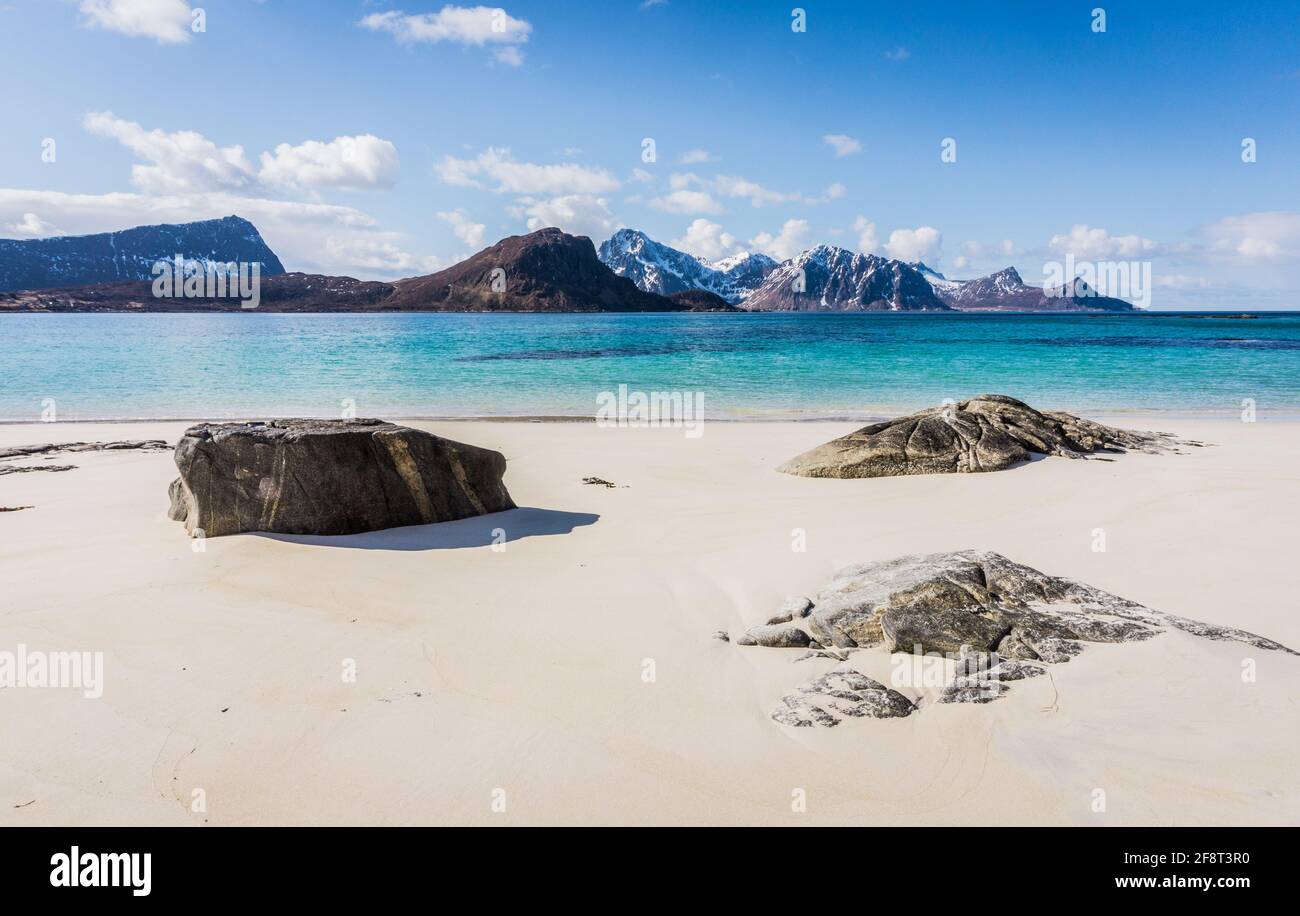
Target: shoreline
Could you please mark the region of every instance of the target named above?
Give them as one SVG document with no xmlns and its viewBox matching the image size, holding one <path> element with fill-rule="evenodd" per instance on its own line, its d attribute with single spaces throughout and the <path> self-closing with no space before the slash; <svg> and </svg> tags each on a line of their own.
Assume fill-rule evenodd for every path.
<svg viewBox="0 0 1300 916">
<path fill-rule="evenodd" d="M 53 427 L 75 425 L 111 425 L 169 423 L 240 422 L 299 418 L 320 419 L 338 419 L 335 415 L 304 413 L 277 413 L 222 416 L 129 417 L 89 418 L 72 417 L 51 421 L 32 419 L 0 418 L 0 427 L 38 426 Z M 424 415 L 400 413 L 366 412 L 363 417 L 397 423 L 451 423 L 595 425 L 595 415 L 559 414 L 534 415 L 518 414 L 488 415 Z M 745 414 L 741 415 L 705 416 L 701 422 L 706 425 L 767 424 L 871 424 L 901 417 L 922 408 L 901 408 L 896 411 L 855 414 L 825 414 L 802 416 L 776 411 L 769 415 Z M 1068 408 L 1059 408 L 1083 418 L 1100 421 L 1110 419 L 1129 421 L 1181 421 L 1197 423 L 1243 423 L 1238 411 L 1217 410 L 1200 413 L 1177 408 L 1111 408 L 1100 410 L 1081 410 Z M 1278 410 L 1256 409 L 1257 422 L 1300 423 L 1300 410 Z M 660 427 L 673 428 L 669 422 Z"/>
<path fill-rule="evenodd" d="M 1171 317 L 1185 316 L 1251 320 L 1267 317 L 1300 315 L 1300 309 L 1235 309 L 1231 310 L 1155 309 L 1138 306 L 1123 310 L 1084 309 L 1041 310 L 992 308 L 906 309 L 748 310 L 740 307 L 721 309 L 632 310 L 628 309 L 523 310 L 505 309 L 321 309 L 299 310 L 264 307 L 252 308 L 25 308 L 0 304 L 0 315 L 183 315 L 282 315 L 369 316 L 423 314 L 467 315 L 631 315 L 642 316 L 665 315 L 926 315 L 1079 316 L 1090 317 L 1144 315 Z M 0 296 L 65 292 L 58 288 L 47 290 L 0 290 Z"/>
</svg>

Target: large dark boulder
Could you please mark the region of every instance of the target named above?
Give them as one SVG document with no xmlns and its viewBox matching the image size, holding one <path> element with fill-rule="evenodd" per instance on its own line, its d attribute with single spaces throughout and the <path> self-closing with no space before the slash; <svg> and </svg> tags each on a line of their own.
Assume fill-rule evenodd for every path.
<svg viewBox="0 0 1300 916">
<path fill-rule="evenodd" d="M 782 472 L 806 477 L 863 478 L 925 474 L 994 471 L 1008 468 L 1037 454 L 1079 458 L 1098 452 L 1116 453 L 1133 450 L 1151 453 L 1166 452 L 1187 444 L 1160 433 L 1130 431 L 1109 427 L 1061 411 L 1039 411 L 1006 395 L 984 395 L 947 407 L 934 408 L 867 427 L 798 455 L 779 467 Z"/>
<path fill-rule="evenodd" d="M 188 429 L 174 449 L 180 476 L 171 486 L 171 519 L 185 522 L 187 533 L 211 537 L 254 531 L 296 534 L 343 535 L 395 527 L 448 521 L 511 509 L 515 506 L 502 481 L 507 462 L 501 453 L 445 439 L 429 433 L 373 419 L 330 420 L 286 419 L 263 422 L 200 424 Z"/>
</svg>

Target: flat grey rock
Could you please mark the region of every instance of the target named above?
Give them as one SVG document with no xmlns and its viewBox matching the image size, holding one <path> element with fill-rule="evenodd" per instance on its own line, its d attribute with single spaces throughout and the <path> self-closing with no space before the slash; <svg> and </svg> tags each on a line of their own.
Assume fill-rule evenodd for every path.
<svg viewBox="0 0 1300 916">
<path fill-rule="evenodd" d="M 252 531 L 312 535 L 343 535 L 396 527 L 450 521 L 515 508 L 503 481 L 507 461 L 501 453 L 445 439 L 426 432 L 376 420 L 288 419 L 246 423 L 200 424 L 187 430 L 177 445 L 174 458 L 181 475 L 170 485 L 170 518 L 184 522 L 188 533 L 214 537 Z"/>
<path fill-rule="evenodd" d="M 75 470 L 77 466 L 73 465 L 64 465 L 49 464 L 45 465 L 22 466 L 4 465 L 0 465 L 0 476 L 22 473 L 47 472 L 63 472 Z"/>
<path fill-rule="evenodd" d="M 1138 432 L 1112 428 L 1062 412 L 1040 411 L 1006 395 L 983 395 L 948 407 L 934 408 L 863 428 L 788 460 L 777 470 L 798 476 L 832 478 L 865 478 L 925 474 L 977 472 L 1002 470 L 1029 459 L 1032 453 L 1077 458 L 1100 452 L 1120 453 L 1132 450 L 1153 453 L 1175 451 L 1179 445 L 1199 444 L 1177 440 L 1164 433 Z"/>
<path fill-rule="evenodd" d="M 171 449 L 170 445 L 162 440 L 125 440 L 109 442 L 84 442 L 54 443 L 0 448 L 0 460 L 18 457 L 28 457 L 36 455 L 48 455 L 68 452 L 73 453 L 94 451 L 121 450 L 161 451 Z"/>
<path fill-rule="evenodd" d="M 767 621 L 767 625 L 786 623 L 808 616 L 814 603 L 810 599 L 801 596 L 788 598 L 783 603 L 777 613 Z"/>
<path fill-rule="evenodd" d="M 814 650 L 792 660 L 831 659 L 840 661 L 857 648 L 952 659 L 956 672 L 939 694 L 940 703 L 987 703 L 1002 696 L 1013 682 L 1045 674 L 1048 666 L 1067 662 L 1091 644 L 1144 641 L 1173 628 L 1204 639 L 1238 642 L 1257 649 L 1300 655 L 1286 646 L 1244 630 L 1213 625 L 1162 612 L 1073 580 L 1052 576 L 988 551 L 965 551 L 910 556 L 841 568 L 817 595 L 806 623 Z M 908 715 L 916 708 L 872 693 L 865 706 L 852 704 L 843 691 L 888 689 L 849 668 L 837 668 L 831 681 L 819 677 L 783 698 L 771 716 L 786 725 L 835 725 L 844 717 Z M 764 633 L 764 640 L 738 644 L 789 647 L 789 642 Z M 801 630 L 789 625 L 755 628 L 748 632 Z"/>
<path fill-rule="evenodd" d="M 799 648 L 808 647 L 811 642 L 809 634 L 795 626 L 787 625 L 764 625 L 749 628 L 743 635 L 736 640 L 736 645 L 747 646 L 758 646 L 776 648 Z"/>
<path fill-rule="evenodd" d="M 818 596 L 809 622 L 810 634 L 821 642 L 840 647 L 882 645 L 887 651 L 961 653 L 964 647 L 981 652 L 997 651 L 1001 657 L 1060 662 L 1080 652 L 1082 642 L 1122 642 L 1147 639 L 1169 626 L 1208 639 L 1239 641 L 1257 648 L 1297 653 L 1271 640 L 1238 629 L 1215 626 L 1160 612 L 1073 580 L 1047 575 L 991 551 L 969 551 L 908 556 L 840 569 Z"/>
<path fill-rule="evenodd" d="M 1007 687 L 1007 682 L 1040 676 L 1046 673 L 1046 667 L 1013 659 L 1002 659 L 986 670 L 959 672 L 943 690 L 938 703 L 986 703 L 1000 698 Z"/>
<path fill-rule="evenodd" d="M 84 442 L 54 443 L 0 448 L 0 461 L 36 457 L 48 458 L 63 453 L 81 453 L 95 451 L 118 451 L 122 450 L 159 451 L 171 449 L 164 440 L 125 440 L 109 442 Z M 19 473 L 46 472 L 63 472 L 77 469 L 75 465 L 54 464 L 19 466 L 0 463 L 0 476 Z"/>
<path fill-rule="evenodd" d="M 915 709 L 911 701 L 896 691 L 850 668 L 837 668 L 784 696 L 770 716 L 779 723 L 795 727 L 815 726 L 833 727 L 845 718 L 892 718 L 910 715 Z"/>
</svg>

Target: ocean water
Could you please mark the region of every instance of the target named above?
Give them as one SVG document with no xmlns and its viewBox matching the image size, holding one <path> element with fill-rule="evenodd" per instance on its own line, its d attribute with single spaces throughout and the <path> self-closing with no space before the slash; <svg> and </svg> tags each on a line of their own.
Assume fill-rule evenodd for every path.
<svg viewBox="0 0 1300 916">
<path fill-rule="evenodd" d="M 1300 313 L 1262 313 L 1250 320 L 1177 314 L 1091 315 L 806 314 L 532 315 L 506 314 L 13 314 L 0 316 L 0 421 L 31 421 L 53 406 L 59 420 L 334 415 L 353 405 L 358 416 L 417 417 L 594 415 L 599 393 L 618 390 L 702 392 L 709 418 L 876 417 L 988 392 L 1011 394 L 1035 405 L 1097 413 L 1141 409 L 1236 417 L 1245 398 L 1253 399 L 1259 412 L 1300 415 Z"/>
</svg>

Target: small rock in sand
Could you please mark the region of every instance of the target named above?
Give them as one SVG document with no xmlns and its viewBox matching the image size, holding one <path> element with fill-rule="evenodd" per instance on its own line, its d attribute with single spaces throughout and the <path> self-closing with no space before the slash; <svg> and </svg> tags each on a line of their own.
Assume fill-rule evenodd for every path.
<svg viewBox="0 0 1300 916">
<path fill-rule="evenodd" d="M 748 646 L 759 646 L 777 648 L 801 648 L 808 647 L 812 641 L 806 632 L 796 627 L 787 625 L 765 625 L 748 628 L 747 632 L 736 640 L 737 645 Z"/>
<path fill-rule="evenodd" d="M 777 614 L 767 621 L 768 625 L 788 623 L 795 619 L 806 617 L 810 613 L 814 603 L 806 597 L 793 597 L 787 599 L 782 605 Z"/>
</svg>

